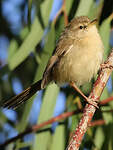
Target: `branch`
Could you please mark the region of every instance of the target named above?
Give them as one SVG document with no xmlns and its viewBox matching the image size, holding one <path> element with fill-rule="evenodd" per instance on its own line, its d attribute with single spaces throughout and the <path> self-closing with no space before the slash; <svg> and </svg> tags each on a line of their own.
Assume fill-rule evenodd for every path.
<svg viewBox="0 0 113 150">
<path fill-rule="evenodd" d="M 30 133 L 38 131 L 39 129 L 46 126 L 47 125 L 51 124 L 60 120 L 62 120 L 69 117 L 70 116 L 75 115 L 73 114 L 77 114 L 83 111 L 81 110 L 75 110 L 77 111 L 67 112 L 62 114 L 56 117 L 52 118 L 49 120 L 42 123 L 38 125 L 35 125 L 21 133 L 14 137 L 6 141 L 2 144 L 0 144 L 0 148 L 3 147 L 4 147 L 13 142 L 17 140 L 18 139 L 20 139 L 26 135 Z"/>
<path fill-rule="evenodd" d="M 91 122 L 93 116 L 96 110 L 96 108 L 90 104 L 86 104 L 85 109 L 84 107 L 83 115 L 73 135 L 71 139 L 67 148 L 67 150 L 78 150 L 82 141 L 84 135 L 87 130 L 87 129 Z M 107 82 L 112 71 L 113 65 L 113 48 L 111 52 L 111 53 L 108 58 L 108 60 L 104 63 L 105 67 L 106 68 L 102 68 L 98 77 L 95 83 L 92 91 L 89 96 L 89 98 L 93 100 L 94 101 L 98 101 Z"/>
<path fill-rule="evenodd" d="M 64 14 L 64 17 L 65 27 L 68 23 L 68 17 L 66 11 L 66 0 L 63 0 L 62 10 Z"/>
</svg>

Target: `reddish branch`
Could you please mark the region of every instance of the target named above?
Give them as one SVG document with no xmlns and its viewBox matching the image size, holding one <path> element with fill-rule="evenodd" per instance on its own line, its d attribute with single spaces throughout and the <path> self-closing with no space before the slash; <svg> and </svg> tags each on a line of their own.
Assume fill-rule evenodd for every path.
<svg viewBox="0 0 113 150">
<path fill-rule="evenodd" d="M 90 124 L 93 116 L 96 110 L 97 109 L 93 106 L 89 104 L 86 104 L 85 109 L 84 107 L 83 115 L 73 135 L 71 139 L 67 148 L 67 150 L 78 150 L 82 141 L 83 137 L 86 132 L 88 127 Z M 112 51 L 109 57 L 108 56 L 108 60 L 103 64 L 105 64 L 105 68 L 102 68 L 102 69 L 95 83 L 92 91 L 89 96 L 89 98 L 95 101 L 98 101 L 107 82 L 112 71 L 113 63 L 113 48 Z"/>
<path fill-rule="evenodd" d="M 65 27 L 68 23 L 68 17 L 66 11 L 66 0 L 63 0 L 62 10 L 64 14 L 64 17 Z"/>
<path fill-rule="evenodd" d="M 91 128 L 92 127 L 102 125 L 106 124 L 105 123 L 105 121 L 103 120 L 96 120 L 90 123 Z"/>
</svg>

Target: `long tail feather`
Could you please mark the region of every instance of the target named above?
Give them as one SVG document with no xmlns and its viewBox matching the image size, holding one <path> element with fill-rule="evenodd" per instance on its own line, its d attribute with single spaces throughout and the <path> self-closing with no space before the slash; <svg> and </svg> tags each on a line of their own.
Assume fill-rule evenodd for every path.
<svg viewBox="0 0 113 150">
<path fill-rule="evenodd" d="M 16 109 L 18 106 L 26 101 L 31 97 L 38 91 L 41 90 L 41 84 L 42 80 L 40 80 L 38 81 L 26 89 L 21 93 L 20 94 L 13 97 L 5 102 L 2 106 L 2 107 L 10 109 L 11 108 Z"/>
</svg>

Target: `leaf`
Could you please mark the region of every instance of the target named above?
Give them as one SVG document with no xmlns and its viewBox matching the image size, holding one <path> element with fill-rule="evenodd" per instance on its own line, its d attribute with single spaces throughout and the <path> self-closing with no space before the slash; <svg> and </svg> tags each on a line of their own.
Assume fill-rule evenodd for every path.
<svg viewBox="0 0 113 150">
<path fill-rule="evenodd" d="M 104 112 L 105 111 L 110 110 L 110 107 L 108 106 L 103 106 L 101 109 L 103 112 L 102 114 L 104 119 L 107 125 L 108 124 L 110 123 L 113 122 L 112 114 L 107 112 Z"/>
<path fill-rule="evenodd" d="M 99 18 L 101 16 L 99 15 L 102 10 L 104 4 L 104 0 L 100 0 L 98 5 L 97 2 L 98 1 L 93 1 L 92 6 L 91 5 L 90 9 L 88 13 L 88 17 L 91 19 Z"/>
<path fill-rule="evenodd" d="M 24 30 L 23 28 L 20 34 L 20 38 L 22 41 L 26 38 L 29 33 L 29 31 L 28 27 L 24 27 Z"/>
<path fill-rule="evenodd" d="M 9 68 L 12 70 L 16 68 L 20 63 L 26 59 L 29 54 L 33 51 L 35 47 L 41 39 L 43 34 L 43 30 L 37 18 L 36 17 L 32 26 L 31 31 L 20 47 L 17 51 L 18 52 L 14 54 L 16 55 L 13 55 L 12 59 L 9 60 Z"/>
<path fill-rule="evenodd" d="M 16 39 L 12 39 L 9 46 L 8 51 L 8 63 L 10 63 L 10 61 L 17 51 L 17 50 L 19 46 L 18 41 L 17 43 Z M 23 41 L 27 36 L 29 32 L 28 27 L 26 27 L 23 29 L 22 30 L 20 34 L 20 39 Z"/>
<path fill-rule="evenodd" d="M 46 88 L 46 89 L 43 99 L 43 101 L 40 114 L 39 116 L 38 123 L 44 122 L 45 121 L 49 119 L 53 116 L 54 109 L 56 102 L 56 100 L 59 90 L 58 86 L 54 84 L 50 85 Z M 51 135 L 50 131 L 45 131 L 47 132 L 41 132 L 41 133 L 36 135 L 35 138 L 35 140 L 33 148 L 34 150 L 38 149 L 42 150 L 40 149 L 46 150 L 49 145 L 50 139 L 51 139 Z M 46 126 L 46 128 L 50 127 L 51 126 Z"/>
<path fill-rule="evenodd" d="M 104 143 L 102 149 L 103 150 L 112 150 L 113 146 L 113 123 L 110 123 L 103 128 L 104 130 L 104 135 L 105 133 L 104 138 L 105 138 Z"/>
<path fill-rule="evenodd" d="M 74 98 L 73 99 L 73 95 L 69 95 L 69 97 L 67 99 L 67 111 L 69 112 L 73 111 L 77 109 L 77 103 L 79 99 L 79 97 L 78 96 Z M 70 126 L 69 131 L 70 129 L 70 134 L 72 134 L 72 133 L 75 128 L 75 127 L 78 123 L 79 119 L 80 119 L 78 115 L 74 115 L 68 118 L 68 123 Z M 76 105 L 75 103 L 76 101 Z"/>
<path fill-rule="evenodd" d="M 107 87 L 105 87 L 100 98 L 100 100 L 101 100 L 105 99 L 109 97 L 109 93 Z"/>
<path fill-rule="evenodd" d="M 29 34 L 20 47 L 12 58 L 13 59 L 10 59 L 9 63 L 9 67 L 12 71 L 13 70 L 28 57 L 29 54 L 34 51 L 36 46 L 40 41 L 42 37 L 43 33 L 43 30 L 38 18 L 36 16 L 33 24 L 32 24 L 30 33 Z M 48 21 L 50 13 L 49 15 L 49 13 L 51 10 L 53 0 L 45 0 L 41 5 L 41 10 L 42 14 L 41 14 L 43 18 L 45 25 L 46 27 L 48 22 Z"/>
<path fill-rule="evenodd" d="M 106 59 L 107 58 L 110 51 L 110 47 L 109 43 L 110 37 L 110 27 L 111 29 L 110 24 L 113 17 L 113 15 L 111 15 L 111 16 L 104 20 L 99 29 L 100 34 L 104 45 L 105 50 L 104 53 L 104 59 Z"/>
<path fill-rule="evenodd" d="M 16 68 L 20 63 L 26 59 L 28 55 L 32 52 L 37 44 L 41 39 L 43 34 L 43 30 L 37 18 L 36 17 L 32 26 L 31 31 L 27 37 L 24 41 L 23 43 L 17 51 L 17 52 L 12 58 L 11 60 L 10 58 L 9 64 L 9 68 L 12 70 Z"/>
<path fill-rule="evenodd" d="M 52 54 L 55 47 L 55 32 L 54 25 L 52 25 L 50 30 L 48 34 L 46 35 L 45 39 L 45 43 L 43 51 L 43 53 L 42 53 L 40 58 L 41 60 L 40 64 L 37 71 L 38 71 L 38 80 L 41 79 L 46 66 L 49 59 Z"/>
<path fill-rule="evenodd" d="M 58 26 L 56 26 L 56 34 L 55 32 L 56 36 L 56 42 L 59 38 L 59 35 L 60 37 L 62 30 L 63 32 L 64 26 L 64 16 L 63 15 L 59 17 L 61 18 L 58 19 Z"/>
<path fill-rule="evenodd" d="M 51 148 L 50 146 L 50 150 L 64 150 L 65 148 L 66 141 L 66 137 L 64 136 L 66 136 L 65 131 L 65 126 L 63 123 L 62 125 L 58 125 L 56 129 L 54 135 L 53 133 Z"/>
<path fill-rule="evenodd" d="M 14 40 L 11 40 L 8 53 L 8 61 L 9 63 L 12 57 L 16 52 L 18 47 L 18 45 L 17 41 L 13 39 Z"/>
<path fill-rule="evenodd" d="M 97 148 L 97 149 L 101 149 L 104 141 L 105 139 L 104 134 L 102 128 L 103 127 L 98 127 L 96 130 L 94 139 L 94 143 Z"/>
<path fill-rule="evenodd" d="M 89 12 L 91 6 L 93 2 L 93 0 L 87 0 L 87 3 L 85 0 L 81 0 L 79 3 L 79 5 L 77 9 L 77 11 L 75 15 L 76 16 L 87 16 Z"/>
<path fill-rule="evenodd" d="M 66 12 L 68 15 L 70 11 L 74 0 L 66 0 Z"/>
<path fill-rule="evenodd" d="M 42 17 L 41 18 L 44 24 L 44 26 L 47 26 L 50 14 L 53 2 L 53 0 L 43 0 L 43 4 L 40 0 L 35 0 L 35 3 L 38 8 L 37 12 L 38 10 L 38 13 L 40 8 L 40 12 L 41 14 L 37 16 Z M 40 16 L 40 15 L 41 15 L 42 16 Z"/>
<path fill-rule="evenodd" d="M 28 25 L 30 29 L 31 21 L 31 15 L 32 5 L 33 1 L 31 0 L 29 0 L 28 3 L 28 18 L 27 16 L 28 20 Z"/>
</svg>

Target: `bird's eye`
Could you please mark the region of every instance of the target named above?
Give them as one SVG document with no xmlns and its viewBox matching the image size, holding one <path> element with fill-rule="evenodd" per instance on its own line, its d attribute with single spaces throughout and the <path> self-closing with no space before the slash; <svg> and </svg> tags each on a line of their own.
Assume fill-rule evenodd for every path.
<svg viewBox="0 0 113 150">
<path fill-rule="evenodd" d="M 78 27 L 81 29 L 83 29 L 83 26 Z"/>
<path fill-rule="evenodd" d="M 86 26 L 84 26 L 84 29 L 88 27 Z"/>
</svg>

